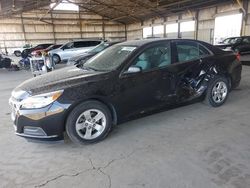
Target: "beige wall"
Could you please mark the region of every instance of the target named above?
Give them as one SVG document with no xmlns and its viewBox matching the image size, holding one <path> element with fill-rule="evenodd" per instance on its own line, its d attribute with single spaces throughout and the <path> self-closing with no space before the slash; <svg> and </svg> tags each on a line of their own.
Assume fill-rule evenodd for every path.
<svg viewBox="0 0 250 188">
<path fill-rule="evenodd" d="M 45 12 L 39 12 L 31 12 L 23 13 L 21 19 L 21 15 L 18 15 L 13 18 L 4 19 L 0 19 L 0 48 L 7 47 L 11 52 L 11 48 L 17 48 L 21 47 L 25 44 L 32 44 L 33 46 L 40 43 L 55 43 L 60 44 L 74 39 L 89 38 L 104 38 L 108 40 L 125 40 L 125 25 L 115 22 L 108 21 L 106 18 L 104 21 L 102 17 L 94 14 L 78 13 L 69 13 L 56 12 L 45 14 Z M 39 21 L 42 16 L 45 22 Z M 104 30 L 105 34 L 102 34 Z"/>
<path fill-rule="evenodd" d="M 213 43 L 213 34 L 215 22 L 215 17 L 218 15 L 229 14 L 240 10 L 239 4 L 235 3 L 234 4 L 230 4 L 198 10 L 197 12 L 193 11 L 188 11 L 181 14 L 172 15 L 166 18 L 150 19 L 147 20 L 142 23 L 137 23 L 125 25 L 103 19 L 102 17 L 94 14 L 86 14 L 86 12 L 77 13 L 55 12 L 47 14 L 40 11 L 23 13 L 22 19 L 20 15 L 15 18 L 4 19 L 0 19 L 0 46 L 2 49 L 5 45 L 9 49 L 23 46 L 25 44 L 29 43 L 35 45 L 41 43 L 64 43 L 70 40 L 84 38 L 103 38 L 111 40 L 123 40 L 127 37 L 128 40 L 137 39 L 141 39 L 143 34 L 142 29 L 145 27 L 157 25 L 165 25 L 169 23 L 177 23 L 182 21 L 191 20 L 197 17 L 198 30 L 194 32 L 188 32 L 182 33 L 182 38 L 193 38 Z M 250 14 L 247 14 L 247 19 L 243 22 L 242 31 L 242 35 L 250 35 Z M 176 38 L 178 33 L 172 33 L 170 34 L 166 34 L 165 37 L 172 38 Z M 248 6 L 245 10 L 250 13 L 250 3 L 248 0 Z M 39 21 L 42 16 L 45 22 Z"/>
<path fill-rule="evenodd" d="M 188 32 L 182 33 L 182 37 L 185 38 L 191 38 L 200 40 L 212 43 L 213 41 L 213 35 L 215 24 L 215 18 L 217 15 L 230 14 L 239 11 L 240 7 L 237 3 L 233 3 L 235 4 L 220 5 L 216 7 L 209 8 L 198 10 L 198 13 L 193 11 L 188 11 L 184 13 L 177 15 L 172 15 L 168 17 L 166 17 L 165 21 L 162 19 L 150 19 L 143 22 L 143 24 L 132 24 L 128 25 L 128 39 L 131 40 L 137 38 L 142 38 L 142 31 L 143 27 L 153 26 L 159 24 L 157 25 L 161 24 L 165 25 L 169 23 L 176 23 L 180 21 L 190 20 L 196 17 L 196 14 L 198 14 L 198 19 L 196 23 L 196 24 L 199 23 L 197 28 L 199 29 L 194 32 Z M 250 5 L 250 1 L 248 1 L 248 6 L 247 11 L 249 14 L 247 14 L 247 22 L 243 21 L 242 31 L 242 35 L 250 35 Z M 171 38 L 176 37 L 178 33 L 170 33 L 172 34 L 167 34 L 166 37 Z"/>
</svg>

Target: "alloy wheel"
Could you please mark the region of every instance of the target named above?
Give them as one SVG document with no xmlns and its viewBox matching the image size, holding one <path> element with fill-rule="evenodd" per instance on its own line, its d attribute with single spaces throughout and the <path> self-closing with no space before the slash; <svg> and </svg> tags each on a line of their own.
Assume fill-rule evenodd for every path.
<svg viewBox="0 0 250 188">
<path fill-rule="evenodd" d="M 228 89 L 226 83 L 221 81 L 219 82 L 217 82 L 214 86 L 212 90 L 212 97 L 214 102 L 217 103 L 222 103 L 226 98 L 228 93 Z"/>
<path fill-rule="evenodd" d="M 90 109 L 85 111 L 78 117 L 78 118 L 75 124 L 75 128 L 78 135 L 79 136 L 87 140 L 91 140 L 96 138 L 102 134 L 106 127 L 107 123 L 106 117 L 105 117 L 104 113 L 97 109 Z"/>
</svg>

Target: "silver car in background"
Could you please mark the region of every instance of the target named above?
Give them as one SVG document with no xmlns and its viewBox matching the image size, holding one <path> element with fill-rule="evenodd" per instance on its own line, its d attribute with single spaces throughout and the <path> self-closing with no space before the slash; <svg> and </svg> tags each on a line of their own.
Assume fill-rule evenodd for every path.
<svg viewBox="0 0 250 188">
<path fill-rule="evenodd" d="M 78 54 L 86 52 L 92 49 L 96 46 L 103 42 L 102 40 L 86 39 L 84 40 L 72 41 L 67 43 L 63 45 L 59 48 L 54 50 L 49 51 L 48 55 L 49 53 L 50 58 L 54 64 L 67 61 L 70 58 Z"/>
</svg>

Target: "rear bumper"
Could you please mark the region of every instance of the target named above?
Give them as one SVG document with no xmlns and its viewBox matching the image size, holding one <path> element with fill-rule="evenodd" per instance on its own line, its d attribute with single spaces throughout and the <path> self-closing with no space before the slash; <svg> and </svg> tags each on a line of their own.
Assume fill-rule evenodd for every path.
<svg viewBox="0 0 250 188">
<path fill-rule="evenodd" d="M 240 85 L 241 79 L 242 69 L 242 65 L 241 63 L 236 67 L 235 66 L 234 70 L 231 75 L 232 81 L 232 89 L 236 88 Z"/>
</svg>

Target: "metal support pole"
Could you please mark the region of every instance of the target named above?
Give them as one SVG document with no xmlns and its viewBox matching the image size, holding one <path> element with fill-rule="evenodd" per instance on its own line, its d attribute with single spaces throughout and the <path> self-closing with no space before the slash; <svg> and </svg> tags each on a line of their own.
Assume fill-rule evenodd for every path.
<svg viewBox="0 0 250 188">
<path fill-rule="evenodd" d="M 105 36 L 105 23 L 103 18 L 102 21 L 102 36 L 104 41 L 106 37 Z"/>
<path fill-rule="evenodd" d="M 79 20 L 80 34 L 81 38 L 83 38 L 82 27 L 82 23 L 80 11 L 79 12 Z"/>
<path fill-rule="evenodd" d="M 54 25 L 53 14 L 54 13 L 50 12 L 52 25 L 52 29 L 53 35 L 54 43 L 56 43 L 55 28 Z"/>
<path fill-rule="evenodd" d="M 27 40 L 26 35 L 24 23 L 22 13 L 21 14 L 21 19 L 22 31 L 24 35 L 24 40 L 26 45 Z"/>
</svg>

